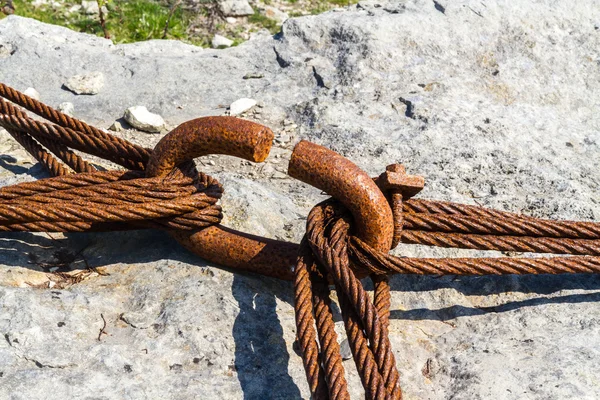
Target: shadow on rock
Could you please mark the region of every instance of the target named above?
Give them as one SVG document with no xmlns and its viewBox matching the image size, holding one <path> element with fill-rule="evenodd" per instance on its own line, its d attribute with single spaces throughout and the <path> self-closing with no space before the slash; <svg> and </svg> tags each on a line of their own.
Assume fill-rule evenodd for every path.
<svg viewBox="0 0 600 400">
<path fill-rule="evenodd" d="M 26 167 L 15 164 L 19 161 L 12 156 L 3 154 L 4 155 L 0 155 L 0 167 L 5 169 L 16 175 L 27 174 L 31 176 L 36 179 L 46 178 L 50 176 L 43 166 L 39 163 L 37 163 L 31 167 Z"/>
<path fill-rule="evenodd" d="M 452 275 L 438 276 L 402 275 L 398 274 L 391 277 L 390 281 L 391 289 L 396 292 L 409 292 L 432 291 L 450 288 L 466 295 L 483 295 L 513 292 L 539 294 L 550 294 L 565 290 L 583 289 L 588 290 L 600 289 L 600 274 L 572 274 L 552 275 L 548 274 L 532 275 L 514 275 L 460 276 Z"/>
<path fill-rule="evenodd" d="M 205 267 L 206 262 L 185 249 L 165 232 L 157 230 L 138 230 L 132 231 L 81 233 L 67 233 L 63 236 L 51 233 L 5 232 L 0 235 L 0 263 L 7 266 L 16 266 L 39 270 L 43 270 L 48 266 L 60 267 L 58 272 L 91 267 L 100 267 L 119 263 L 126 264 L 147 263 L 160 260 L 168 259 L 180 261 Z"/>
<path fill-rule="evenodd" d="M 288 373 L 288 364 L 290 356 L 288 352 L 277 310 L 276 297 L 287 303 L 293 303 L 293 288 L 289 282 L 284 282 L 269 278 L 259 278 L 249 275 L 235 274 L 233 279 L 232 292 L 239 305 L 240 310 L 233 327 L 233 335 L 235 343 L 235 365 L 238 377 L 246 400 L 261 399 L 300 399 L 301 395 L 299 390 Z"/>
<path fill-rule="evenodd" d="M 293 287 L 291 283 L 252 274 L 234 273 L 232 293 L 238 303 L 240 311 L 233 325 L 233 336 L 235 343 L 235 366 L 245 399 L 301 399 L 301 393 L 288 372 L 289 355 L 277 309 L 277 299 L 293 305 Z M 96 233 L 68 233 L 63 237 L 53 234 L 36 234 L 25 232 L 3 233 L 0 237 L 0 263 L 6 266 L 16 266 L 39 270 L 58 272 L 117 264 L 141 264 L 167 259 L 180 261 L 203 267 L 207 265 L 205 261 L 186 250 L 165 232 L 154 230 Z"/>
<path fill-rule="evenodd" d="M 600 302 L 600 292 L 585 294 L 577 294 L 553 297 L 549 298 L 538 298 L 509 302 L 498 306 L 480 307 L 453 306 L 435 310 L 426 309 L 400 310 L 391 310 L 390 318 L 401 320 L 427 320 L 446 321 L 461 317 L 482 315 L 490 313 L 500 313 L 507 312 L 527 307 L 533 307 L 548 304 L 566 304 Z"/>
<path fill-rule="evenodd" d="M 432 291 L 451 288 L 465 295 L 476 296 L 514 292 L 529 294 L 547 295 L 565 290 L 600 290 L 600 275 L 594 274 L 573 274 L 553 275 L 543 274 L 541 275 L 517 275 L 468 277 L 452 276 L 433 277 L 429 276 L 401 275 L 394 276 L 390 281 L 392 290 L 396 292 L 407 292 Z M 390 317 L 395 319 L 406 320 L 430 320 L 447 321 L 460 317 L 507 312 L 522 308 L 550 304 L 562 304 L 596 302 L 600 302 L 600 291 L 591 293 L 576 294 L 548 297 L 541 297 L 509 302 L 497 306 L 481 307 L 468 307 L 459 305 L 433 310 L 424 308 L 408 310 L 392 310 Z"/>
</svg>

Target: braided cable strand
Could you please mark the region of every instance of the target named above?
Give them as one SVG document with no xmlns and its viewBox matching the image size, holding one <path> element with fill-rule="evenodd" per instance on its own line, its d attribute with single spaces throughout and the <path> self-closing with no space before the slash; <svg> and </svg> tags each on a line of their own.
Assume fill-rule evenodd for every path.
<svg viewBox="0 0 600 400">
<path fill-rule="evenodd" d="M 405 258 L 386 254 L 374 249 L 356 237 L 352 237 L 350 248 L 351 257 L 356 264 L 375 274 L 389 274 L 393 273 L 427 275 L 494 275 L 515 274 L 520 275 L 529 274 L 600 273 L 600 257 L 582 256 L 547 257 L 525 258 L 509 257 L 487 258 Z"/>
<path fill-rule="evenodd" d="M 375 364 L 356 366 L 375 381 L 369 380 L 363 382 L 365 388 L 370 385 L 372 390 L 379 386 L 380 379 L 386 393 L 394 398 L 401 398 L 399 387 L 386 387 L 384 383 L 390 381 L 396 383 L 397 381 L 392 376 L 398 374 L 391 371 L 395 369 L 395 362 L 387 334 L 387 330 L 379 320 L 378 313 L 363 287 L 350 268 L 347 250 L 347 233 L 349 225 L 336 211 L 328 201 L 315 207 L 309 215 L 307 225 L 307 237 L 313 251 L 321 262 L 327 269 L 338 289 L 338 298 L 346 296 L 355 312 L 366 335 L 365 340 L 368 338 L 369 347 L 372 351 L 372 357 L 359 351 L 364 356 L 364 360 L 374 360 Z M 353 317 L 349 316 L 348 322 L 351 329 L 348 333 L 350 336 L 353 324 Z M 331 227 L 329 234 L 329 242 L 324 236 L 327 226 Z M 377 398 L 383 396 L 377 389 L 373 394 Z M 355 342 L 356 350 L 360 349 L 360 342 Z M 363 380 L 368 377 L 361 373 Z M 339 216 L 333 221 L 332 216 Z M 353 340 L 359 340 L 357 336 Z"/>
<path fill-rule="evenodd" d="M 321 350 L 320 357 L 328 387 L 330 399 L 349 400 L 350 398 L 347 387 L 347 382 L 345 376 L 345 371 L 342 362 L 342 357 L 337 335 L 335 331 L 335 325 L 331 308 L 330 292 L 327 279 L 319 270 L 315 262 L 311 267 L 312 292 L 317 331 Z"/>
<path fill-rule="evenodd" d="M 64 165 L 57 160 L 49 153 L 32 137 L 28 133 L 19 131 L 12 129 L 7 129 L 7 132 L 22 146 L 49 172 L 54 176 L 64 175 L 70 172 Z M 26 114 L 8 102 L 0 98 L 0 115 L 14 115 L 20 118 L 27 118 Z M 59 157 L 64 157 L 75 164 L 84 165 L 77 162 L 76 157 L 67 147 L 56 142 L 50 144 L 54 144 L 52 152 L 55 150 L 59 153 Z"/>
<path fill-rule="evenodd" d="M 222 193 L 222 186 L 214 184 L 214 180 L 200 173 L 197 180 L 183 177 L 173 180 L 174 187 L 169 187 L 170 182 L 164 182 L 163 178 L 140 178 L 121 181 L 117 179 L 128 178 L 127 173 L 119 172 L 107 173 L 81 174 L 48 179 L 16 185 L 0 191 L 0 231 L 24 230 L 33 231 L 43 231 L 96 230 L 106 226 L 113 228 L 115 223 L 126 224 L 119 229 L 130 229 L 141 226 L 157 226 L 181 229 L 191 229 L 203 227 L 220 222 L 221 210 L 216 204 Z M 76 178 L 81 178 L 76 187 L 72 184 Z M 85 178 L 92 178 L 93 186 Z"/>
<path fill-rule="evenodd" d="M 600 224 L 592 222 L 552 221 L 548 220 L 518 217 L 506 218 L 496 218 L 450 214 L 443 214 L 407 213 L 404 219 L 403 228 L 409 230 L 417 230 L 437 232 L 483 234 L 490 235 L 535 236 L 582 239 L 600 239 Z"/>
<path fill-rule="evenodd" d="M 512 236 L 480 235 L 470 234 L 435 232 L 404 230 L 402 236 L 402 243 L 418 244 L 441 247 L 504 251 L 563 254 L 584 255 L 600 255 L 600 240 L 579 239 L 544 237 Z"/>
<path fill-rule="evenodd" d="M 41 144 L 47 148 L 76 172 L 91 172 L 96 171 L 96 168 L 71 151 L 62 143 L 38 135 L 36 138 Z M 35 149 L 29 142 L 27 147 L 24 143 L 36 140 L 28 133 L 18 132 L 12 128 L 7 131 L 36 158 L 41 163 L 48 169 L 51 174 L 55 176 L 59 175 L 63 175 L 68 172 L 60 168 L 64 168 L 59 162 L 47 156 L 40 157 L 36 157 L 36 154 L 40 154 L 40 150 Z M 9 115 L 24 119 L 28 119 L 26 114 L 8 102 L 0 98 L 0 114 Z M 30 139 L 25 139 L 26 135 Z"/>
<path fill-rule="evenodd" d="M 70 171 L 51 154 L 44 149 L 41 145 L 30 136 L 23 132 L 15 131 L 11 129 L 7 129 L 8 133 L 29 153 L 39 162 L 40 162 L 49 173 L 54 176 L 60 176 L 70 174 Z"/>
<path fill-rule="evenodd" d="M 308 266 L 314 264 L 313 257 L 307 244 L 304 240 L 300 248 L 298 259 L 295 270 L 295 299 L 294 303 L 298 342 L 312 398 L 316 400 L 328 399 L 328 388 L 320 361 L 319 348 L 317 341 L 317 334 L 314 327 L 315 323 L 313 312 L 314 306 L 312 292 L 312 285 Z"/>
<path fill-rule="evenodd" d="M 114 162 L 127 168 L 135 170 L 143 170 L 145 160 L 141 158 L 136 149 L 121 146 L 120 143 L 95 136 L 90 136 L 82 132 L 76 131 L 72 129 L 59 126 L 34 120 L 30 118 L 23 118 L 13 115 L 0 115 L 0 125 L 7 129 L 18 131 L 27 132 L 36 137 L 40 136 L 50 140 L 56 140 L 68 146 L 86 153 L 94 155 Z"/>
<path fill-rule="evenodd" d="M 106 133 L 81 121 L 71 117 L 52 108 L 0 82 L 0 96 L 19 105 L 51 122 L 63 127 L 79 132 L 88 137 L 93 137 L 107 141 L 113 142 L 119 152 L 115 154 L 130 154 L 132 164 L 138 168 L 131 168 L 143 170 L 145 164 L 148 160 L 152 150 L 147 149 Z"/>
</svg>

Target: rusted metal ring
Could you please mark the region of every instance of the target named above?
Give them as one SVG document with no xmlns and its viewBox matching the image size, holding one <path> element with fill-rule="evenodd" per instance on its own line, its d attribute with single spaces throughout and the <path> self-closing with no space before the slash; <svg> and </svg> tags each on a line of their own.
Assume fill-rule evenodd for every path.
<svg viewBox="0 0 600 400">
<path fill-rule="evenodd" d="M 288 171 L 289 175 L 324 191 L 339 201 L 351 211 L 356 224 L 357 236 L 372 247 L 387 253 L 391 247 L 393 235 L 393 218 L 391 209 L 385 197 L 373 180 L 368 175 L 352 162 L 334 151 L 307 141 L 302 141 L 296 145 L 289 163 Z"/>
<path fill-rule="evenodd" d="M 206 117 L 185 122 L 166 135 L 157 145 L 147 165 L 147 176 L 165 176 L 177 166 L 194 158 L 211 154 L 222 154 L 234 156 L 255 162 L 261 162 L 266 159 L 272 146 L 273 132 L 265 126 L 252 122 L 232 117 Z M 190 251 L 209 261 L 233 268 L 242 269 L 286 280 L 293 280 L 293 269 L 298 251 L 298 245 L 248 234 L 218 225 L 196 231 L 170 231 L 171 235 Z"/>
</svg>

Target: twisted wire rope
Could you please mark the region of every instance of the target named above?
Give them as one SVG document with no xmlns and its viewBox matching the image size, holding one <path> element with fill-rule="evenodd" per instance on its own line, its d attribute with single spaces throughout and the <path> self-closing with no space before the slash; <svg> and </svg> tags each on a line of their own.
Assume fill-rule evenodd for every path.
<svg viewBox="0 0 600 400">
<path fill-rule="evenodd" d="M 295 270 L 295 309 L 298 341 L 311 393 L 314 399 L 350 399 L 332 310 L 331 283 L 336 293 L 354 360 L 368 399 L 401 399 L 400 378 L 389 339 L 391 297 L 388 274 L 468 275 L 600 273 L 600 223 L 546 220 L 475 206 L 420 199 L 406 199 L 401 190 L 391 190 L 385 193 L 394 214 L 393 248 L 399 243 L 471 249 L 560 254 L 567 255 L 561 257 L 419 258 L 399 257 L 376 250 L 352 234 L 352 219 L 341 205 L 332 200 L 316 205 L 310 213 Z M 146 178 L 143 171 L 152 151 L 109 134 L 67 115 L 0 83 L 0 124 L 55 177 L 0 188 L 0 231 L 78 231 L 159 228 L 187 230 L 198 229 L 219 223 L 223 216 L 217 203 L 223 189 L 215 179 L 196 171 L 191 161 L 177 168 L 165 178 Z M 101 172 L 69 148 L 113 161 L 130 170 Z M 369 276 L 374 286 L 372 299 L 359 281 L 360 276 Z M 21 106 L 50 122 L 32 119 L 11 103 Z"/>
</svg>

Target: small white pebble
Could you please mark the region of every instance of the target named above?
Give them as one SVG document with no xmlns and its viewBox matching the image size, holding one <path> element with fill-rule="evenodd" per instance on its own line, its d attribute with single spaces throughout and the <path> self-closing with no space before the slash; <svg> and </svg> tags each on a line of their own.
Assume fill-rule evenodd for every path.
<svg viewBox="0 0 600 400">
<path fill-rule="evenodd" d="M 257 101 L 253 99 L 247 98 L 241 98 L 231 103 L 230 108 L 230 115 L 233 116 L 238 115 L 246 111 L 247 111 L 253 107 L 257 104 Z"/>
<path fill-rule="evenodd" d="M 124 119 L 132 126 L 142 131 L 154 133 L 158 133 L 166 128 L 165 122 L 160 115 L 152 113 L 144 106 L 135 106 L 127 109 L 124 115 Z"/>
<path fill-rule="evenodd" d="M 104 86 L 105 82 L 103 72 L 95 71 L 84 75 L 76 75 L 68 79 L 64 84 L 64 86 L 75 94 L 92 95 L 98 94 Z"/>
<path fill-rule="evenodd" d="M 212 47 L 214 48 L 229 47 L 234 43 L 233 40 L 231 40 L 223 36 L 216 34 L 213 38 L 211 42 Z"/>
</svg>

